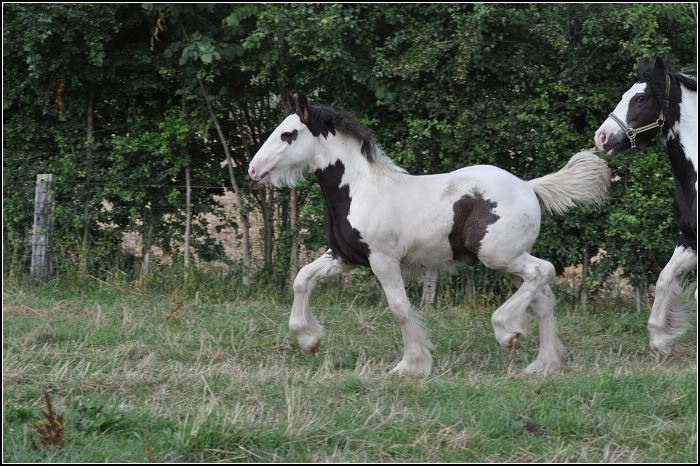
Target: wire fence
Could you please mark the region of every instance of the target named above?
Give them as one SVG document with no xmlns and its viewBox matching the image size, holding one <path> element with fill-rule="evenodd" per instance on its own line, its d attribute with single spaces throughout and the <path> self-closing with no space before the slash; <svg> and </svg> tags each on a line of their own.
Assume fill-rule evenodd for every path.
<svg viewBox="0 0 700 466">
<path fill-rule="evenodd" d="M 100 280 L 117 270 L 138 280 L 152 270 L 179 269 L 215 272 L 220 275 L 241 275 L 244 270 L 263 280 L 276 280 L 287 287 L 299 268 L 315 259 L 324 252 L 322 209 L 310 214 L 300 204 L 295 210 L 306 212 L 297 216 L 295 226 L 291 220 L 291 199 L 284 194 L 268 192 L 257 193 L 264 206 L 243 205 L 247 223 L 247 232 L 242 223 L 241 210 L 232 191 L 223 186 L 172 184 L 129 184 L 128 195 L 116 195 L 99 182 L 65 186 L 57 179 L 40 175 L 35 183 L 34 218 L 31 239 L 31 274 L 36 280 L 45 281 L 58 272 L 70 268 Z M 439 293 L 459 299 L 471 296 L 496 294 L 510 292 L 510 281 L 483 269 L 448 276 L 440 280 Z M 636 301 L 638 309 L 649 308 L 651 289 L 636 289 L 619 273 L 610 277 L 597 293 Z M 580 265 L 566 268 L 554 284 L 560 296 L 579 301 L 582 294 L 582 269 Z M 423 276 L 422 283 L 429 293 L 436 294 L 436 276 Z M 21 253 L 10 251 L 10 269 L 17 268 L 16 263 L 22 264 Z M 247 265 L 244 248 L 247 242 L 250 253 Z M 189 204 L 186 194 L 189 189 L 191 193 Z M 247 203 L 254 202 L 249 195 Z"/>
<path fill-rule="evenodd" d="M 112 194 L 100 183 L 83 183 L 66 187 L 53 177 L 41 175 L 37 180 L 33 206 L 34 214 L 31 241 L 19 239 L 15 249 L 31 249 L 31 275 L 40 280 L 47 280 L 59 262 L 83 267 L 131 264 L 136 267 L 157 265 L 170 266 L 181 263 L 187 255 L 194 267 L 235 269 L 245 258 L 244 244 L 249 244 L 251 269 L 274 268 L 281 259 L 279 249 L 290 247 L 280 242 L 297 241 L 295 260 L 286 257 L 284 267 L 303 265 L 323 252 L 322 248 L 308 249 L 302 240 L 309 232 L 292 230 L 289 219 L 289 196 L 273 196 L 269 193 L 261 193 L 265 209 L 238 205 L 233 191 L 221 186 L 167 184 L 130 184 L 128 193 Z M 188 204 L 185 192 L 190 189 L 192 201 Z M 251 204 L 256 201 L 251 198 L 246 201 Z M 243 220 L 241 206 L 246 214 Z"/>
</svg>

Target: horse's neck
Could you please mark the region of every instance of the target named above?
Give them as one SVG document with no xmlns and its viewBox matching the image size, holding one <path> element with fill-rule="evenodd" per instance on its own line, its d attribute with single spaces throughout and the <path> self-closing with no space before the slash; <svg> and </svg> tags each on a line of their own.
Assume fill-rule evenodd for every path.
<svg viewBox="0 0 700 466">
<path fill-rule="evenodd" d="M 698 124 L 697 112 L 698 112 L 697 92 L 688 89 L 681 84 L 681 97 L 679 117 L 678 121 L 672 123 L 666 132 L 665 142 L 672 166 L 674 176 L 679 180 L 685 179 L 689 175 L 688 171 L 692 170 L 696 175 L 698 170 L 698 156 L 697 152 Z"/>
<path fill-rule="evenodd" d="M 388 174 L 384 167 L 376 162 L 369 162 L 362 153 L 360 143 L 351 138 L 339 135 L 337 136 L 330 136 L 324 141 L 323 148 L 316 156 L 315 166 L 318 179 L 325 197 L 328 190 L 335 190 L 342 186 L 349 186 L 351 192 L 355 195 L 368 186 L 381 184 Z M 332 200 L 326 199 L 327 203 Z"/>
<path fill-rule="evenodd" d="M 321 192 L 327 207 L 332 210 L 338 207 L 339 204 L 343 206 L 349 203 L 350 199 L 349 189 L 353 176 L 346 177 L 346 165 L 339 159 L 319 169 L 316 172 Z"/>
</svg>

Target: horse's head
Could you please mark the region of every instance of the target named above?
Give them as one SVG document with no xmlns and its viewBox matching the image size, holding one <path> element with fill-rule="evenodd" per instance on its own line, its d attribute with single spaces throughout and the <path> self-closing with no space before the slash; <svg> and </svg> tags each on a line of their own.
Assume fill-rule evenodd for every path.
<svg viewBox="0 0 700 466">
<path fill-rule="evenodd" d="M 598 150 L 611 154 L 618 154 L 638 144 L 645 144 L 653 141 L 664 121 L 669 99 L 669 82 L 670 65 L 658 58 L 654 64 L 638 62 L 639 80 L 626 91 L 614 110 L 595 133 L 595 143 Z"/>
<path fill-rule="evenodd" d="M 309 126 L 312 119 L 312 110 L 307 98 L 302 93 L 297 96 L 288 96 L 288 106 L 291 112 L 271 134 L 255 155 L 250 163 L 248 173 L 255 182 L 268 181 L 277 186 L 284 185 L 292 185 L 297 178 L 307 170 L 314 155 L 316 140 Z"/>
</svg>

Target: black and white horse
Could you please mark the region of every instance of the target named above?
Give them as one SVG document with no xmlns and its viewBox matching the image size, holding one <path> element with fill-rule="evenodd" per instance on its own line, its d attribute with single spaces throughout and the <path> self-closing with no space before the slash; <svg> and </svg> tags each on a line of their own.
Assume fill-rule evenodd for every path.
<svg viewBox="0 0 700 466">
<path fill-rule="evenodd" d="M 577 153 L 560 172 L 526 182 L 497 167 L 484 165 L 465 168 L 446 174 L 411 176 L 392 162 L 375 143 L 371 133 L 351 116 L 324 105 L 310 105 L 302 94 L 289 104 L 294 110 L 273 132 L 250 163 L 249 174 L 253 180 L 291 186 L 307 172 L 316 173 L 326 205 L 326 235 L 330 249 L 318 259 L 301 269 L 294 282 L 294 299 L 289 326 L 304 351 L 315 353 L 324 329 L 309 311 L 310 293 L 321 280 L 347 271 L 358 265 L 369 266 L 382 284 L 390 308 L 400 325 L 403 343 L 403 358 L 393 371 L 401 373 L 428 375 L 432 367 L 431 344 L 425 329 L 407 298 L 402 273 L 438 269 L 461 263 L 473 264 L 479 261 L 487 267 L 511 274 L 519 290 L 493 313 L 492 321 L 497 342 L 506 349 L 514 349 L 518 336 L 528 334 L 528 305 L 532 307 L 539 321 L 540 349 L 537 357 L 526 369 L 527 373 L 538 375 L 561 367 L 565 351 L 560 339 L 554 313 L 555 298 L 548 284 L 555 274 L 553 264 L 528 254 L 539 233 L 541 209 L 562 213 L 579 204 L 603 202 L 610 179 L 606 162 L 589 152 Z"/>
<path fill-rule="evenodd" d="M 660 59 L 654 64 L 639 63 L 639 80 L 625 93 L 612 114 L 595 133 L 595 142 L 598 149 L 609 154 L 615 154 L 651 141 L 660 133 L 671 162 L 674 185 L 674 218 L 680 228 L 680 235 L 672 257 L 661 273 L 657 281 L 655 298 L 648 324 L 651 350 L 661 356 L 669 354 L 676 339 L 685 333 L 688 327 L 687 305 L 683 288 L 683 280 L 689 272 L 697 268 L 697 184 L 698 162 L 698 121 L 697 78 L 689 75 L 673 71 L 667 63 Z M 697 288 L 694 296 L 697 304 Z"/>
</svg>

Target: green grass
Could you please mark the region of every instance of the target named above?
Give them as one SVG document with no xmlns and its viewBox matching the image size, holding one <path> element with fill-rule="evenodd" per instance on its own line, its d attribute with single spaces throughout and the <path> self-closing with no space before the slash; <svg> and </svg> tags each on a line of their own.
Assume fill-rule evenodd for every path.
<svg viewBox="0 0 700 466">
<path fill-rule="evenodd" d="M 514 355 L 503 352 L 494 340 L 489 317 L 495 305 L 444 305 L 422 311 L 431 331 L 434 347 L 434 373 L 426 379 L 409 379 L 387 375 L 401 354 L 399 329 L 373 287 L 335 291 L 331 283 L 314 298 L 314 309 L 327 328 L 317 357 L 302 354 L 287 333 L 289 295 L 267 293 L 255 298 L 232 295 L 229 300 L 210 299 L 203 290 L 169 320 L 165 318 L 181 299 L 98 287 L 15 287 L 4 291 L 4 460 L 15 462 L 145 462 L 144 432 L 148 432 L 149 445 L 159 461 L 268 461 L 272 462 L 359 461 L 557 461 L 695 462 L 696 456 L 696 345 L 694 335 L 683 339 L 676 354 L 661 366 L 647 352 L 646 315 L 618 308 L 587 313 L 569 306 L 556 307 L 564 341 L 570 352 L 564 373 L 544 379 L 525 379 L 519 373 L 536 355 L 537 337 L 528 338 Z M 41 418 L 43 389 L 51 392 L 56 411 L 65 418 L 65 447 L 59 450 L 40 447 L 33 424 Z"/>
</svg>

